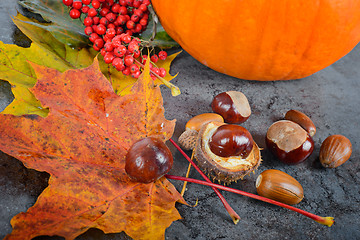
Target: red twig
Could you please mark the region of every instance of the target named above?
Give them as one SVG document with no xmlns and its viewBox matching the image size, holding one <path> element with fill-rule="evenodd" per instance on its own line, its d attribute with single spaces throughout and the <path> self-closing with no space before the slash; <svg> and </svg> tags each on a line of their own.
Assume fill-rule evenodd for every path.
<svg viewBox="0 0 360 240">
<path fill-rule="evenodd" d="M 231 217 L 235 225 L 236 224 L 237 224 L 240 219 L 239 215 L 234 211 L 223 196 L 216 187 L 212 187 L 215 192 L 218 196 Z M 192 165 L 200 174 L 205 180 L 206 182 L 211 183 L 210 179 L 202 172 L 199 168 L 190 158 L 172 139 L 168 139 Z"/>
<path fill-rule="evenodd" d="M 286 208 L 301 214 L 314 220 L 315 221 L 320 223 L 329 227 L 334 223 L 333 217 L 322 217 L 308 212 L 289 205 L 270 199 L 254 194 L 243 191 L 225 186 L 221 185 L 194 179 L 178 176 L 169 175 L 165 175 L 166 178 L 176 180 L 186 181 L 194 183 L 199 184 L 210 186 L 213 188 L 221 189 L 230 192 L 238 194 L 259 200 L 273 204 L 282 207 Z"/>
</svg>

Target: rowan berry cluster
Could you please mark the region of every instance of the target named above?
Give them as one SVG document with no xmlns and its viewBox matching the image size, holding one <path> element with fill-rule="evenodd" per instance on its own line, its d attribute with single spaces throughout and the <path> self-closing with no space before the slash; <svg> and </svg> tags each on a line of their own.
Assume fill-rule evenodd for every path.
<svg viewBox="0 0 360 240">
<path fill-rule="evenodd" d="M 63 0 L 63 4 L 69 7 L 69 14 L 72 19 L 81 19 L 85 27 L 84 31 L 92 43 L 95 50 L 100 52 L 107 64 L 111 64 L 125 75 L 130 75 L 135 78 L 138 78 L 147 55 L 142 55 L 141 51 L 143 47 L 143 42 L 136 35 L 144 31 L 148 25 L 149 17 L 149 10 L 150 0 Z M 156 54 L 153 52 L 150 58 L 151 62 L 151 77 L 155 79 L 158 76 L 165 77 L 166 73 L 166 69 L 156 67 L 156 63 L 158 59 L 165 60 L 167 56 L 166 52 L 162 50 Z"/>
</svg>

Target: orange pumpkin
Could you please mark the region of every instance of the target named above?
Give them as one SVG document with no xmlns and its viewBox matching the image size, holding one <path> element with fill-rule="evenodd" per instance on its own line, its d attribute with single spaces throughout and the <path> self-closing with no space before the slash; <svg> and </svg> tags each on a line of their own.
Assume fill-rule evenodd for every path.
<svg viewBox="0 0 360 240">
<path fill-rule="evenodd" d="M 252 80 L 284 80 L 304 78 L 330 65 L 351 51 L 360 40 L 360 0 L 204 0 L 152 0 L 153 6 L 164 28 L 172 38 L 180 44 L 183 49 L 203 64 L 215 70 L 238 78 Z"/>
</svg>

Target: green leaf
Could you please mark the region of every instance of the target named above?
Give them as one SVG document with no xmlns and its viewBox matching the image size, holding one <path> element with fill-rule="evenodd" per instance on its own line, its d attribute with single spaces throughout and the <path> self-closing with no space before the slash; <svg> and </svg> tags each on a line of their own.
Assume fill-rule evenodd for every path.
<svg viewBox="0 0 360 240">
<path fill-rule="evenodd" d="M 56 39 L 66 45 L 70 45 L 72 47 L 84 47 L 90 44 L 88 38 L 84 32 L 84 26 L 80 19 L 75 20 L 71 19 L 69 15 L 69 11 L 68 7 L 63 4 L 61 0 L 23 0 L 18 3 L 30 11 L 40 14 L 48 23 L 41 23 L 34 20 L 27 19 L 27 23 L 32 24 L 47 31 L 53 35 Z"/>
</svg>

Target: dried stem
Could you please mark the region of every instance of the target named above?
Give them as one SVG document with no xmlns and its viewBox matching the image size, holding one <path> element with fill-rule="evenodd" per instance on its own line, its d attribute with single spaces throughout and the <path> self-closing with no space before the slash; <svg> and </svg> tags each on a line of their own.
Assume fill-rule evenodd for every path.
<svg viewBox="0 0 360 240">
<path fill-rule="evenodd" d="M 194 183 L 199 184 L 210 186 L 213 188 L 221 189 L 230 192 L 238 194 L 266 202 L 282 207 L 286 208 L 301 214 L 312 219 L 317 222 L 327 226 L 330 227 L 334 222 L 333 217 L 322 217 L 308 212 L 289 205 L 270 199 L 254 194 L 243 191 L 225 186 L 195 179 L 188 178 L 179 176 L 167 175 L 165 175 L 166 178 L 176 180 L 186 181 Z"/>
<path fill-rule="evenodd" d="M 171 89 L 172 96 L 177 96 L 182 93 L 181 92 L 179 88 L 171 83 L 154 72 L 150 69 L 150 72 L 156 76 L 164 85 Z M 144 69 L 145 66 L 142 63 L 135 59 L 135 61 L 140 67 Z"/>
<path fill-rule="evenodd" d="M 213 187 L 212 187 L 215 192 L 218 196 L 231 217 L 235 225 L 236 224 L 237 224 L 240 219 L 239 215 L 234 211 L 222 195 L 217 188 Z M 191 164 L 200 174 L 205 180 L 206 182 L 211 183 L 212 183 L 210 180 L 189 157 L 172 139 L 169 139 L 169 140 L 180 152 Z"/>
<path fill-rule="evenodd" d="M 182 197 L 183 196 L 186 190 L 187 181 L 184 181 L 181 193 Z M 189 177 L 190 172 L 192 164 L 191 166 L 191 163 L 189 163 L 188 168 L 186 173 L 186 177 Z M 193 160 L 195 150 L 194 152 L 194 150 L 192 151 L 191 160 Z"/>
</svg>

